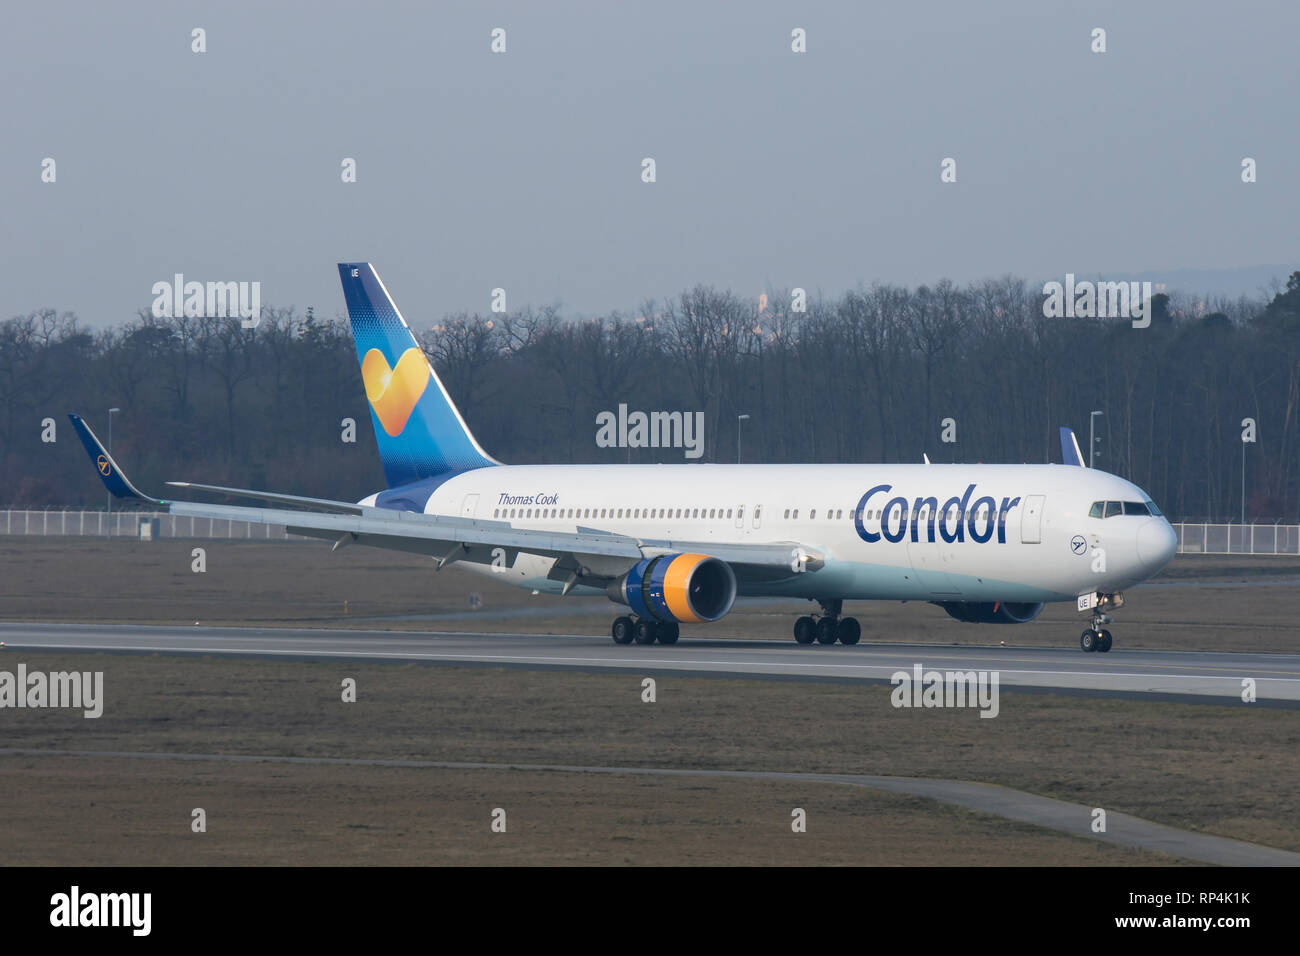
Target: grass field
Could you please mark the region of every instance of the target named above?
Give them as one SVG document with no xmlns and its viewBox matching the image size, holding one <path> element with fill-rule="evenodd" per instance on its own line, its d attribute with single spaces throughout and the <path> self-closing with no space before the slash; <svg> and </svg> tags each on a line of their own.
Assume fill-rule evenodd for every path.
<svg viewBox="0 0 1300 956">
<path fill-rule="evenodd" d="M 100 655 L 23 654 L 29 668 L 103 670 L 106 688 L 104 717 L 88 721 L 75 711 L 4 710 L 6 747 L 71 750 L 282 755 L 478 762 L 863 773 L 987 781 L 1219 835 L 1300 850 L 1300 712 L 1022 694 L 1005 696 L 998 720 L 980 720 L 974 710 L 893 709 L 885 687 L 660 676 L 657 703 L 642 703 L 639 676 L 467 667 Z M 117 758 L 8 757 L 0 761 L 7 810 L 0 818 L 0 849 L 10 862 L 96 858 L 110 861 L 404 862 L 812 862 L 920 864 L 1151 863 L 1161 856 L 1116 849 L 919 799 L 837 786 L 751 781 L 572 776 L 554 773 L 154 762 Z M 803 843 L 790 842 L 790 810 L 804 806 L 813 822 Z M 202 805 L 212 822 L 204 844 L 188 832 L 189 812 Z M 513 821 L 508 840 L 487 830 L 488 814 L 501 805 Z M 357 680 L 357 703 L 341 702 L 342 678 Z"/>
</svg>

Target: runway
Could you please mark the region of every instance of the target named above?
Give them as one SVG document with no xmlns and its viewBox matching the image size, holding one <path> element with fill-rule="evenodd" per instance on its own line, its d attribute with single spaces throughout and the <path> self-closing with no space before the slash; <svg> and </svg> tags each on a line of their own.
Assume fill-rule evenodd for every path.
<svg viewBox="0 0 1300 956">
<path fill-rule="evenodd" d="M 1104 696 L 1157 695 L 1241 706 L 1244 681 L 1253 680 L 1257 705 L 1300 706 L 1300 655 L 1126 650 L 1119 646 L 1108 654 L 1085 654 L 1076 648 L 1011 647 L 865 643 L 855 646 L 798 646 L 790 642 L 684 639 L 675 646 L 617 646 L 607 637 L 584 635 L 525 635 L 508 633 L 420 632 L 372 630 L 105 625 L 0 622 L 0 670 L 12 654 L 27 651 L 83 651 L 234 656 L 301 659 L 388 660 L 605 671 L 763 677 L 780 679 L 888 682 L 892 674 L 920 666 L 926 671 L 997 671 L 1001 688 L 1066 691 Z"/>
</svg>

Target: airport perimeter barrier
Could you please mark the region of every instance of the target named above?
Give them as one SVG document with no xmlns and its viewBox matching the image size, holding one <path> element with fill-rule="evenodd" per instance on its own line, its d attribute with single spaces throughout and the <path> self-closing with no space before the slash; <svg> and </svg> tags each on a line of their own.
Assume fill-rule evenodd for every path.
<svg viewBox="0 0 1300 956">
<path fill-rule="evenodd" d="M 48 510 L 0 510 L 0 536 L 40 535 L 45 536 L 105 536 L 110 529 L 113 537 L 282 540 L 291 539 L 283 525 L 268 525 L 224 519 L 197 518 L 145 511 L 114 511 L 109 522 L 104 511 Z M 1271 524 L 1191 523 L 1175 522 L 1173 526 L 1178 538 L 1178 553 L 1277 555 L 1300 555 L 1300 525 Z"/>
<path fill-rule="evenodd" d="M 49 510 L 0 510 L 0 535 L 20 536 L 27 535 L 56 536 L 127 537 L 146 540 L 162 538 L 284 540 L 289 538 L 284 526 L 223 519 L 200 518 L 145 511 L 114 511 L 110 517 L 103 511 Z"/>
<path fill-rule="evenodd" d="M 1178 538 L 1178 553 L 1277 555 L 1300 555 L 1300 525 L 1263 524 L 1179 523 L 1172 523 Z"/>
</svg>

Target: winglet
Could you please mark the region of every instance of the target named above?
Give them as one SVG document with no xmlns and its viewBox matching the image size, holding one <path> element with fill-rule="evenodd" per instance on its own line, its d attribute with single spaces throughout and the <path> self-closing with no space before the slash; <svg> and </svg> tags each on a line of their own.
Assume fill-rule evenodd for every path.
<svg viewBox="0 0 1300 956">
<path fill-rule="evenodd" d="M 83 419 L 78 415 L 69 413 L 70 420 L 106 488 L 116 497 L 122 499 L 137 499 L 153 504 L 165 504 L 165 502 L 145 495 L 137 490 Z"/>
<path fill-rule="evenodd" d="M 1077 439 L 1072 429 L 1062 426 L 1060 430 L 1060 438 L 1062 450 L 1063 463 L 1067 465 L 1086 467 Z"/>
</svg>

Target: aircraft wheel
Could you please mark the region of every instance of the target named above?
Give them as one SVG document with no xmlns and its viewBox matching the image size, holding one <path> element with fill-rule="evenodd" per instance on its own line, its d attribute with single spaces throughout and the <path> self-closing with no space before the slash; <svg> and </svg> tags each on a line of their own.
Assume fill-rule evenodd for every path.
<svg viewBox="0 0 1300 956">
<path fill-rule="evenodd" d="M 634 622 L 630 617 L 622 616 L 615 619 L 612 626 L 612 636 L 615 643 L 622 645 L 630 644 L 634 636 Z"/>
<path fill-rule="evenodd" d="M 816 623 L 816 638 L 819 643 L 825 645 L 829 645 L 834 643 L 836 639 L 837 623 L 834 619 L 823 617 Z"/>
<path fill-rule="evenodd" d="M 663 623 L 658 625 L 658 642 L 661 644 L 676 644 L 679 638 L 679 625 L 676 623 Z"/>
<path fill-rule="evenodd" d="M 1097 647 L 1097 652 L 1104 653 L 1110 651 L 1112 644 L 1112 634 L 1107 630 L 1101 630 Z"/>
<path fill-rule="evenodd" d="M 794 630 L 794 637 L 799 644 L 806 645 L 813 643 L 816 636 L 816 623 L 811 616 L 802 616 L 795 621 Z"/>
<path fill-rule="evenodd" d="M 658 627 L 656 622 L 644 619 L 640 619 L 635 623 L 634 634 L 635 642 L 640 645 L 649 645 L 654 643 L 658 635 Z"/>
<path fill-rule="evenodd" d="M 846 645 L 855 645 L 859 642 L 861 634 L 861 627 L 856 618 L 846 617 L 840 620 L 836 630 L 836 636 L 840 643 Z"/>
<path fill-rule="evenodd" d="M 1094 652 L 1097 650 L 1098 638 L 1098 633 L 1090 629 L 1086 629 L 1081 633 L 1080 642 L 1081 649 L 1085 652 Z"/>
</svg>

